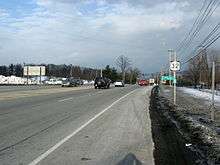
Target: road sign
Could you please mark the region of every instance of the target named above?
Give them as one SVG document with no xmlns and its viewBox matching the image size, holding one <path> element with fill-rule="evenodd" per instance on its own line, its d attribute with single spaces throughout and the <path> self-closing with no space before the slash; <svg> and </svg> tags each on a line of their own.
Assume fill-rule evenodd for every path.
<svg viewBox="0 0 220 165">
<path fill-rule="evenodd" d="M 170 70 L 175 71 L 181 70 L 180 69 L 180 62 L 176 61 L 171 61 L 170 64 Z"/>
<path fill-rule="evenodd" d="M 172 76 L 162 76 L 161 79 L 163 81 L 170 80 L 174 80 L 174 77 Z"/>
</svg>

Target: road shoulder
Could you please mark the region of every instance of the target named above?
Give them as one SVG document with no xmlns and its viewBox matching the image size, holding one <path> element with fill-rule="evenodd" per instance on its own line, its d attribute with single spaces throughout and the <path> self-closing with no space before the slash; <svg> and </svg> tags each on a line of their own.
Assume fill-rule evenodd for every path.
<svg viewBox="0 0 220 165">
<path fill-rule="evenodd" d="M 119 102 L 110 109 L 96 120 L 90 124 L 69 140 L 63 145 L 41 162 L 41 164 L 68 164 L 69 162 L 73 162 L 76 164 L 88 164 L 92 165 L 111 164 L 119 164 L 124 162 L 137 160 L 136 163 L 140 162 L 143 164 L 154 164 L 153 153 L 153 142 L 151 132 L 151 124 L 148 111 L 149 103 L 149 99 L 146 95 L 146 93 L 150 92 L 150 88 L 148 87 L 146 88 L 141 88 L 137 89 L 131 94 Z"/>
</svg>

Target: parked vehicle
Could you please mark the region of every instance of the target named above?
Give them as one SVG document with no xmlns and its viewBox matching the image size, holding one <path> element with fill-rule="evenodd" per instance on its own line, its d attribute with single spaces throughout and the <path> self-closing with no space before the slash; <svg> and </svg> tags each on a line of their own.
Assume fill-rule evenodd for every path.
<svg viewBox="0 0 220 165">
<path fill-rule="evenodd" d="M 149 84 L 152 85 L 154 85 L 155 81 L 153 78 L 150 78 L 149 80 Z"/>
<path fill-rule="evenodd" d="M 83 85 L 84 84 L 83 80 L 79 79 L 75 79 L 75 80 L 78 85 Z"/>
<path fill-rule="evenodd" d="M 141 79 L 143 80 L 139 80 L 138 83 L 140 86 L 144 86 L 149 85 L 149 81 L 147 80 Z"/>
<path fill-rule="evenodd" d="M 124 82 L 122 81 L 116 81 L 115 83 L 115 87 L 124 87 Z"/>
<path fill-rule="evenodd" d="M 67 79 L 62 81 L 62 87 L 75 87 L 79 85 L 79 81 L 78 83 L 76 79 L 69 78 Z"/>
<path fill-rule="evenodd" d="M 108 89 L 106 88 L 110 88 L 110 86 L 111 80 L 107 78 L 103 77 L 99 77 L 95 78 L 94 86 L 96 90 L 98 87 L 98 89 L 103 88 Z"/>
<path fill-rule="evenodd" d="M 62 80 L 52 79 L 48 80 L 50 81 L 45 81 L 45 84 L 52 85 L 61 85 L 62 84 Z"/>
</svg>

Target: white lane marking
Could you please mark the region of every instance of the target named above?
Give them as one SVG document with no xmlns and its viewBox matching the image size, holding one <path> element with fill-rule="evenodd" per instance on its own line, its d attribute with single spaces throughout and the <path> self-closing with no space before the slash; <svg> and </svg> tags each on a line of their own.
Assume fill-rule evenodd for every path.
<svg viewBox="0 0 220 165">
<path fill-rule="evenodd" d="M 66 101 L 71 100 L 74 98 L 72 97 L 68 98 L 66 98 L 64 99 L 58 100 L 58 102 L 62 102 Z"/>
<path fill-rule="evenodd" d="M 73 132 L 67 136 L 57 143 L 52 147 L 45 152 L 35 159 L 30 163 L 27 165 L 36 165 L 41 161 L 44 159 L 54 151 L 67 141 L 75 135 L 84 128 L 97 118 L 107 111 L 108 110 L 113 106 L 126 97 L 134 92 L 136 90 L 134 90 L 130 92 L 120 98 L 114 102 L 106 108 L 97 114 L 92 118 L 85 123 Z"/>
</svg>

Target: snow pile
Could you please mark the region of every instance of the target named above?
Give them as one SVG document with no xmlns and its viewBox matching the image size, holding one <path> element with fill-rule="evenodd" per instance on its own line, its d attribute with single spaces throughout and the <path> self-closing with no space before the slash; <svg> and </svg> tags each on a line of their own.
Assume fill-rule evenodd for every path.
<svg viewBox="0 0 220 165">
<path fill-rule="evenodd" d="M 212 93 L 212 90 L 208 89 L 198 89 L 201 91 L 205 92 Z M 220 96 L 220 91 L 216 90 L 215 91 L 215 95 L 216 95 Z"/>
<path fill-rule="evenodd" d="M 200 98 L 207 100 L 211 100 L 212 98 L 212 94 L 208 92 L 200 91 L 196 89 L 189 88 L 183 87 L 179 87 L 179 89 L 185 93 L 189 94 L 195 97 Z M 220 96 L 215 95 L 215 102 L 216 102 L 220 103 Z"/>
<path fill-rule="evenodd" d="M 7 77 L 5 76 L 0 75 L 0 85 L 6 85 L 13 84 L 11 85 L 25 84 L 27 83 L 27 79 L 22 77 L 10 76 Z M 33 84 L 37 82 L 34 81 L 28 80 L 28 84 Z"/>
</svg>

